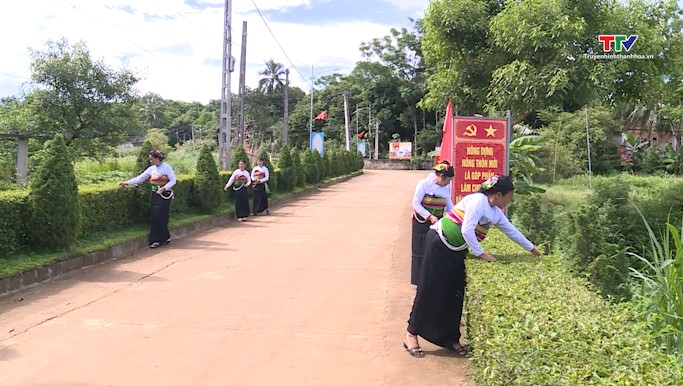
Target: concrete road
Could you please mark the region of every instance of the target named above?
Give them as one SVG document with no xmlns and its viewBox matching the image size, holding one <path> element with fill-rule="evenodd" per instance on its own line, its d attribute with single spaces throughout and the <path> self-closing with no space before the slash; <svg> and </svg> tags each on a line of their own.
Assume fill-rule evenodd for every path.
<svg viewBox="0 0 683 386">
<path fill-rule="evenodd" d="M 175 240 L 169 247 L 142 251 L 130 257 L 87 269 L 0 299 L 0 386 L 36 386 L 313 385 L 464 385 L 468 361 L 454 358 L 446 351 L 423 342 L 428 357 L 416 360 L 403 350 L 402 341 L 415 290 L 410 284 L 410 200 L 416 182 L 428 173 L 424 171 L 368 171 L 363 175 L 277 209 L 273 213 Z"/>
</svg>

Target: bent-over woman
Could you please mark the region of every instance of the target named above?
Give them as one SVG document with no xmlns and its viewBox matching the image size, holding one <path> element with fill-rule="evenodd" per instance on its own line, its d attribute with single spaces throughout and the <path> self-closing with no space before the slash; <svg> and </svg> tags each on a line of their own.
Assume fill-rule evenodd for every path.
<svg viewBox="0 0 683 386">
<path fill-rule="evenodd" d="M 449 211 L 453 206 L 450 186 L 454 173 L 454 169 L 446 164 L 437 164 L 433 173 L 417 183 L 412 201 L 413 214 L 412 219 L 412 252 L 411 275 L 411 284 L 418 285 L 420 269 L 424 253 L 424 245 L 425 237 L 430 226 L 443 216 L 444 210 Z"/>
<path fill-rule="evenodd" d="M 154 149 L 148 153 L 148 159 L 151 165 L 141 174 L 127 181 L 119 183 L 121 186 L 136 185 L 148 179 L 151 185 L 152 190 L 150 198 L 150 223 L 149 248 L 155 248 L 170 242 L 170 233 L 168 227 L 170 208 L 170 204 L 173 197 L 173 192 L 172 188 L 176 183 L 176 179 L 172 167 L 163 161 L 165 157 L 161 151 Z"/>
<path fill-rule="evenodd" d="M 514 192 L 513 180 L 508 176 L 493 176 L 484 182 L 478 192 L 466 196 L 429 229 L 425 243 L 425 253 L 416 294 L 408 323 L 404 347 L 413 357 L 422 358 L 425 354 L 419 345 L 418 335 L 436 345 L 449 349 L 459 356 L 466 356 L 469 352 L 460 342 L 460 327 L 466 283 L 465 258 L 469 248 L 473 255 L 488 261 L 494 261 L 495 257 L 483 250 L 479 243 L 485 238 L 490 227 L 495 226 L 513 241 L 536 256 L 541 255 L 536 247 L 511 224 L 502 210 L 510 201 Z"/>
<path fill-rule="evenodd" d="M 268 204 L 268 200 L 267 183 L 269 179 L 269 170 L 264 164 L 264 158 L 259 156 L 256 166 L 252 169 L 251 176 L 253 191 L 253 201 L 252 214 L 255 216 L 265 211 L 268 215 L 270 214 Z"/>
<path fill-rule="evenodd" d="M 234 192 L 235 206 L 236 217 L 240 222 L 244 221 L 249 215 L 249 207 L 247 187 L 251 184 L 251 180 L 250 173 L 244 169 L 246 166 L 244 161 L 240 160 L 238 164 L 238 168 L 232 174 L 230 178 L 224 187 L 224 191 L 227 191 L 231 186 Z"/>
</svg>

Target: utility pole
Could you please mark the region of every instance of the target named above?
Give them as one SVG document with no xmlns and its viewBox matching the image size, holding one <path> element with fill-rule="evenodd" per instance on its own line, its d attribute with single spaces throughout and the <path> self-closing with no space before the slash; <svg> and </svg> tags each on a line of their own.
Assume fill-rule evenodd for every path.
<svg viewBox="0 0 683 386">
<path fill-rule="evenodd" d="M 239 84 L 239 97 L 238 120 L 238 125 L 240 144 L 244 146 L 245 132 L 245 126 L 244 111 L 246 88 L 245 84 L 246 60 L 247 31 L 247 22 L 243 21 L 242 31 L 241 54 Z"/>
<path fill-rule="evenodd" d="M 378 159 L 379 145 L 379 139 L 378 132 L 380 121 L 376 119 L 375 124 L 375 150 L 374 159 L 376 160 Z"/>
<path fill-rule="evenodd" d="M 219 123 L 219 170 L 228 170 L 230 166 L 231 151 L 230 147 L 231 137 L 231 73 L 234 67 L 234 61 L 232 57 L 232 36 L 231 32 L 232 6 L 232 0 L 226 0 L 224 7 L 224 27 L 223 50 L 222 73 L 221 112 Z"/>
<path fill-rule="evenodd" d="M 312 141 L 313 116 L 313 112 L 314 92 L 314 67 L 312 64 L 311 69 L 311 81 L 310 102 L 310 111 L 309 132 L 309 149 L 311 149 Z"/>
<path fill-rule="evenodd" d="M 285 72 L 284 98 L 284 108 L 283 131 L 283 142 L 285 145 L 288 144 L 288 125 L 289 103 L 288 91 L 289 85 L 289 69 L 286 69 Z"/>
<path fill-rule="evenodd" d="M 344 90 L 343 95 L 344 106 L 345 118 L 345 128 L 346 150 L 350 152 L 350 119 L 349 115 L 348 96 L 348 92 Z"/>
</svg>

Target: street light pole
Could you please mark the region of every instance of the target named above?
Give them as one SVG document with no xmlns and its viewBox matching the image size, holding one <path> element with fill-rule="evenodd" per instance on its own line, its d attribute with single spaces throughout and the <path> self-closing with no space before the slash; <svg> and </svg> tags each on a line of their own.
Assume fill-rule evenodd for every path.
<svg viewBox="0 0 683 386">
<path fill-rule="evenodd" d="M 313 113 L 314 91 L 314 67 L 315 66 L 311 65 L 311 81 L 310 102 L 310 111 L 309 132 L 309 149 L 311 149 L 312 143 L 312 139 L 313 117 Z"/>
</svg>

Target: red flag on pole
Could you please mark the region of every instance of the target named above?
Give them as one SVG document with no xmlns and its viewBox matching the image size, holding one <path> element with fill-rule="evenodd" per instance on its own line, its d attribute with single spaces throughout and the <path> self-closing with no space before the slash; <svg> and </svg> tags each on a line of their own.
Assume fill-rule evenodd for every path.
<svg viewBox="0 0 683 386">
<path fill-rule="evenodd" d="M 319 115 L 314 118 L 316 120 L 325 120 L 327 117 L 327 111 L 325 110 L 323 110 Z"/>
<path fill-rule="evenodd" d="M 452 102 L 453 101 L 449 100 L 447 105 L 445 117 L 444 118 L 443 133 L 441 145 L 440 156 L 435 157 L 435 164 L 436 164 L 443 160 L 452 163 L 453 145 L 453 113 Z"/>
</svg>

